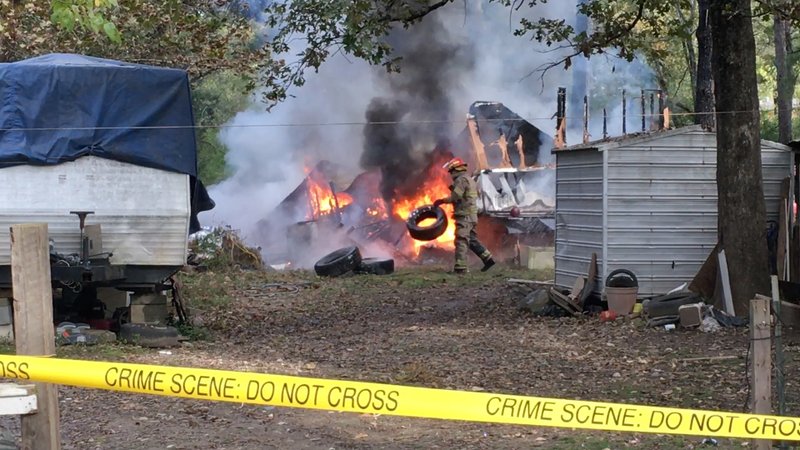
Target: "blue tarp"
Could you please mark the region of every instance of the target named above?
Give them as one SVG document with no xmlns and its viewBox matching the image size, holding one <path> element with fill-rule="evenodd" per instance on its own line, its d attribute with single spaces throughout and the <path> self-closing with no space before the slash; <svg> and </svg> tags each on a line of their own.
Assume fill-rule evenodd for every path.
<svg viewBox="0 0 800 450">
<path fill-rule="evenodd" d="M 188 74 L 183 70 L 135 64 L 71 54 L 50 54 L 17 62 L 0 64 L 0 168 L 21 164 L 52 165 L 91 155 L 189 175 L 192 181 L 192 232 L 199 230 L 196 213 L 213 208 L 214 204 L 197 178 L 197 151 Z"/>
</svg>

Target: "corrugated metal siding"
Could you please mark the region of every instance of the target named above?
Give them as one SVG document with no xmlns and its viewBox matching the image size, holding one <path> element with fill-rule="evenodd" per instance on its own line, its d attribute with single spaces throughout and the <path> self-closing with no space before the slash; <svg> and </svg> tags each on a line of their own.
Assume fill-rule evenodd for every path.
<svg viewBox="0 0 800 450">
<path fill-rule="evenodd" d="M 628 268 L 639 276 L 641 295 L 660 294 L 692 279 L 717 241 L 716 142 L 715 134 L 696 129 L 683 132 L 670 132 L 650 140 L 639 138 L 604 151 L 586 149 L 557 152 L 556 215 L 556 285 L 568 288 L 574 283 L 575 277 L 586 274 L 591 253 L 596 251 L 602 279 L 615 268 Z M 785 146 L 764 141 L 761 145 L 765 195 L 768 217 L 775 220 L 778 215 L 781 181 L 790 174 L 791 154 Z M 605 202 L 606 224 L 605 250 L 607 267 L 604 263 L 603 212 Z M 603 173 L 603 153 L 608 159 L 607 173 Z M 607 196 L 603 202 L 603 174 L 607 186 Z"/>
<path fill-rule="evenodd" d="M 692 279 L 717 242 L 716 142 L 714 133 L 695 131 L 665 137 L 631 146 L 622 146 L 608 151 L 608 186 L 607 213 L 608 217 L 606 274 L 617 268 L 627 268 L 638 275 L 641 295 L 661 294 Z M 772 219 L 777 217 L 782 179 L 789 175 L 791 154 L 777 146 L 765 145 L 762 154 L 765 193 L 768 214 Z"/>
<path fill-rule="evenodd" d="M 601 263 L 603 231 L 603 168 L 602 153 L 590 150 L 581 150 L 560 153 L 556 154 L 557 165 L 556 176 L 556 231 L 555 254 L 555 284 L 562 286 L 572 286 L 576 278 L 587 273 L 592 253 L 598 253 L 598 263 Z"/>
<path fill-rule="evenodd" d="M 150 265 L 181 265 L 185 264 L 190 209 L 189 176 L 95 157 L 82 157 L 75 161 L 52 166 L 19 166 L 0 169 L 0 265 L 10 265 L 10 244 L 9 227 L 15 223 L 48 222 L 49 233 L 60 253 L 79 253 L 79 218 L 68 213 L 72 210 L 90 210 L 96 213 L 87 217 L 86 224 L 101 224 L 103 249 L 115 253 L 111 260 L 115 264 Z"/>
</svg>

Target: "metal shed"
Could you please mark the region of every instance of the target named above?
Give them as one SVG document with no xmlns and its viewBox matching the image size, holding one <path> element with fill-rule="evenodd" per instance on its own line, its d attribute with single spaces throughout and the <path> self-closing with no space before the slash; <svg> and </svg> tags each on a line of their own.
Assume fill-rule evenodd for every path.
<svg viewBox="0 0 800 450">
<path fill-rule="evenodd" d="M 556 157 L 556 213 L 555 284 L 569 289 L 578 277 L 587 275 L 592 253 L 597 253 L 599 289 L 609 272 L 619 268 L 629 269 L 638 276 L 640 296 L 662 294 L 692 279 L 717 242 L 716 134 L 695 125 L 683 128 L 631 135 L 552 150 Z M 763 179 L 768 219 L 777 220 L 780 203 L 781 182 L 792 174 L 793 154 L 786 145 L 762 140 Z"/>
</svg>

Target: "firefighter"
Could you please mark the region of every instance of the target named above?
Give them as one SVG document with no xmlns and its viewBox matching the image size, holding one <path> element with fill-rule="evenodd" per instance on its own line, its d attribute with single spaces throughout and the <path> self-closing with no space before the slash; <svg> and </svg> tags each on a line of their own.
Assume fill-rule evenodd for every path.
<svg viewBox="0 0 800 450">
<path fill-rule="evenodd" d="M 456 223 L 455 240 L 455 258 L 454 273 L 464 273 L 468 271 L 467 258 L 469 249 L 483 261 L 482 271 L 488 271 L 495 263 L 490 251 L 478 241 L 476 230 L 477 222 L 477 190 L 475 182 L 467 173 L 467 164 L 459 158 L 453 158 L 444 164 L 443 168 L 447 170 L 453 179 L 453 183 L 450 187 L 451 193 L 449 197 L 436 200 L 433 205 L 439 207 L 442 204 L 452 204 L 454 209 L 454 218 Z"/>
</svg>

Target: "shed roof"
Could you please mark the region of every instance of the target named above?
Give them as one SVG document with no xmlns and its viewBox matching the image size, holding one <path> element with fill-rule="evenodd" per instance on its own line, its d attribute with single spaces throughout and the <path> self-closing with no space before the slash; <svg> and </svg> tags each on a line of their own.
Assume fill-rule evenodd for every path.
<svg viewBox="0 0 800 450">
<path fill-rule="evenodd" d="M 715 131 L 710 131 L 699 125 L 691 125 L 679 128 L 629 134 L 569 146 L 559 149 L 553 148 L 551 152 L 555 154 L 561 152 L 583 150 L 592 150 L 603 151 L 636 144 L 636 145 L 673 136 L 696 132 L 715 134 Z M 761 139 L 762 148 L 763 146 L 789 151 L 790 147 L 776 142 Z M 795 141 L 798 146 L 794 148 L 800 149 L 800 141 Z"/>
</svg>

